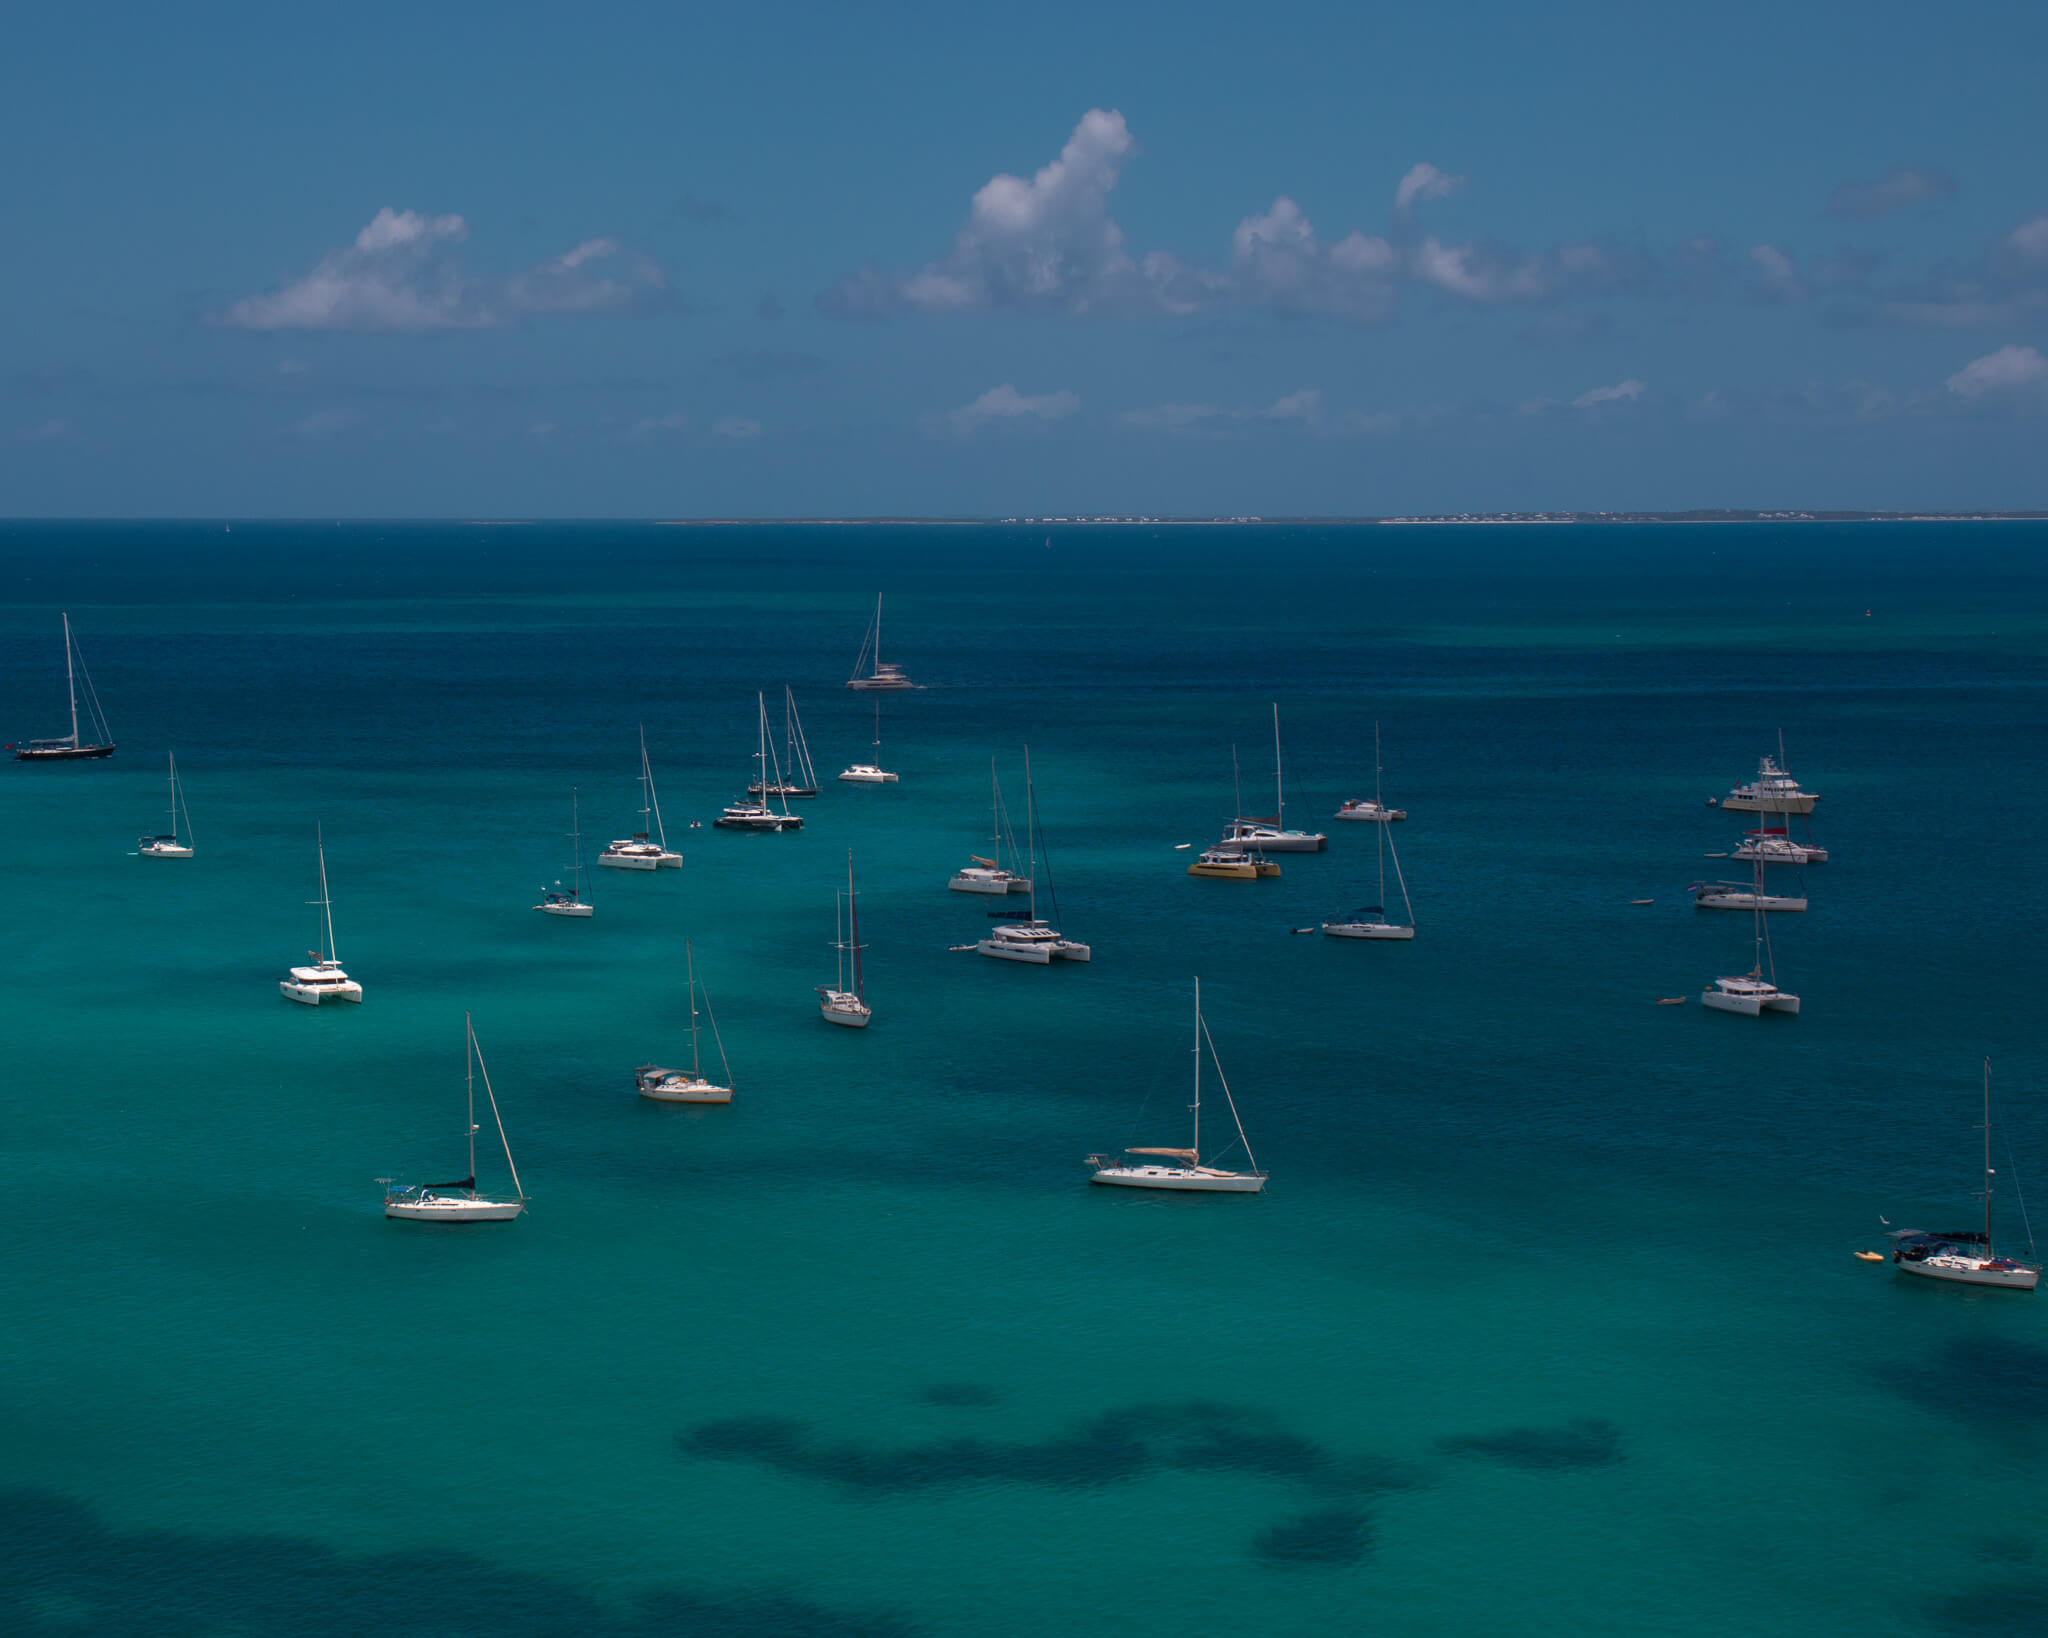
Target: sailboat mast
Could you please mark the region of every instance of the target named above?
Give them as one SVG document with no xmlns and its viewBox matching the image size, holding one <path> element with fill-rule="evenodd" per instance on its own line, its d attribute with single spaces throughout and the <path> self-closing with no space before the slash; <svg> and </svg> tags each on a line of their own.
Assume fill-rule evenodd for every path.
<svg viewBox="0 0 2048 1638">
<path fill-rule="evenodd" d="M 864 1000 L 864 982 L 858 922 L 857 899 L 853 875 L 852 852 L 848 850 L 848 878 L 847 897 L 851 943 L 852 963 L 856 998 Z"/>
<path fill-rule="evenodd" d="M 571 874 L 577 898 L 581 898 L 580 809 L 579 794 L 577 788 L 572 787 L 572 853 Z"/>
<path fill-rule="evenodd" d="M 1200 1165 L 1200 1132 L 1202 1024 L 1201 1020 L 1199 978 L 1196 977 L 1194 989 L 1194 1100 L 1192 1105 L 1193 1123 L 1193 1140 L 1192 1147 L 1195 1157 L 1195 1164 Z"/>
<path fill-rule="evenodd" d="M 843 896 L 835 889 L 835 991 L 843 992 L 845 987 L 844 976 L 846 944 L 843 923 Z"/>
<path fill-rule="evenodd" d="M 1036 831 L 1034 820 L 1034 797 L 1028 745 L 1023 748 L 1027 788 L 1027 886 L 1030 920 L 1035 924 L 1037 920 L 1035 896 L 1036 871 L 1035 852 Z"/>
<path fill-rule="evenodd" d="M 651 774 L 651 763 L 646 749 L 643 724 L 640 731 L 645 797 L 652 814 L 656 839 L 661 847 L 666 852 L 665 831 Z"/>
<path fill-rule="evenodd" d="M 466 1043 L 465 1060 L 468 1117 L 467 1123 L 469 1162 L 467 1175 L 473 1190 L 476 1176 L 475 1149 L 475 1136 L 478 1129 L 474 1117 L 474 1070 L 476 1051 L 472 1015 L 465 1012 Z"/>
<path fill-rule="evenodd" d="M 67 672 L 67 685 L 70 703 L 71 733 L 70 737 L 72 746 L 77 748 L 79 740 L 72 641 L 68 623 L 68 611 L 62 615 L 66 654 Z"/>
<path fill-rule="evenodd" d="M 1273 702 L 1273 718 L 1275 743 L 1276 813 L 1275 827 L 1284 831 L 1284 784 L 1282 772 L 1280 732 L 1277 702 Z"/>
<path fill-rule="evenodd" d="M 338 962 L 338 953 L 335 946 L 331 909 L 331 901 L 324 861 L 324 827 L 316 824 L 316 844 L 324 920 L 326 949 L 324 959 L 331 962 Z"/>
<path fill-rule="evenodd" d="M 690 941 L 686 939 L 687 986 L 690 1015 L 692 1054 L 692 1080 L 701 1080 L 699 1053 L 699 1034 L 695 1001 L 694 964 L 693 947 Z"/>
<path fill-rule="evenodd" d="M 177 823 L 178 811 L 174 753 L 168 753 L 169 761 L 170 810 L 172 839 L 175 843 L 177 836 Z"/>
<path fill-rule="evenodd" d="M 1990 1067 L 1988 1057 L 1984 1061 L 1983 1096 L 1983 1159 L 1984 1177 L 1983 1182 L 1985 1251 L 1987 1259 L 1991 1254 L 1991 1212 L 1992 1180 L 1989 1103 Z"/>
</svg>

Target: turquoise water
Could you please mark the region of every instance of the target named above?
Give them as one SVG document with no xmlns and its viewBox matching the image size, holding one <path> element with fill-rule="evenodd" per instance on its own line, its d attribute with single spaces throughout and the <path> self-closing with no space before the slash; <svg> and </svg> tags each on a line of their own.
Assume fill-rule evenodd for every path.
<svg viewBox="0 0 2048 1638">
<path fill-rule="evenodd" d="M 0 1627 L 26 1633 L 346 1633 L 397 1620 L 474 1633 L 1389 1633 L 2036 1633 L 2048 1617 L 2048 1323 L 2038 1297 L 1928 1287 L 1851 1259 L 1891 1220 L 1938 1228 L 1973 1220 L 1978 1060 L 1995 1059 L 2001 1140 L 2048 1212 L 2039 869 L 2048 841 L 2048 531 L 2034 525 L 1528 529 L 701 529 L 251 525 L 0 529 L 0 690 L 10 739 L 62 731 L 57 609 L 69 608 L 122 751 L 106 764 L 5 769 L 0 844 L 17 875 L 0 970 L 7 1062 L 0 1108 L 15 1251 L 0 1272 L 7 1487 Z M 1752 1022 L 1651 1003 L 1749 965 L 1747 923 L 1692 911 L 1682 890 L 1741 829 L 1703 801 L 1748 774 L 1782 728 L 1833 861 L 1806 874 L 1813 911 L 1773 924 L 1780 975 L 1806 1013 Z M 821 773 L 867 756 L 872 699 L 841 689 L 878 588 L 888 593 L 887 653 L 930 686 L 883 702 L 885 788 L 827 785 L 800 836 L 725 836 L 707 824 L 747 777 L 757 689 L 795 685 Z M 943 886 L 985 839 L 990 755 L 1017 804 L 1028 742 L 1064 925 L 1095 948 L 1092 966 L 1027 969 L 960 954 L 988 907 Z M 1080 1157 L 1125 1142 L 1182 1142 L 1194 976 L 1270 1192 L 1193 1200 L 1090 1189 Z M 463 1012 L 472 1011 L 533 1208 L 520 1223 L 463 1230 L 386 1222 L 377 1177 L 460 1174 Z M 1231 745 L 1264 808 L 1274 700 L 1287 736 L 1290 812 L 1333 832 L 1329 850 L 1254 884 L 1190 881 L 1183 866 L 1231 809 Z M 567 865 L 569 790 L 580 791 L 587 850 L 633 829 L 641 722 L 682 872 L 600 874 L 588 923 L 528 909 Z M 1420 935 L 1406 948 L 1289 935 L 1372 898 L 1372 827 L 1326 823 L 1341 798 L 1369 793 L 1376 718 Z M 643 1105 L 629 1072 L 684 1051 L 683 937 L 692 938 L 738 1091 L 723 1110 Z M 313 940 L 314 823 L 324 824 L 340 954 L 368 993 L 361 1009 L 292 1007 L 275 981 Z M 816 1019 L 847 847 L 858 867 L 873 1028 L 857 1035 Z M 129 856 L 161 821 L 167 748 L 184 774 L 199 855 L 185 864 Z"/>
</svg>

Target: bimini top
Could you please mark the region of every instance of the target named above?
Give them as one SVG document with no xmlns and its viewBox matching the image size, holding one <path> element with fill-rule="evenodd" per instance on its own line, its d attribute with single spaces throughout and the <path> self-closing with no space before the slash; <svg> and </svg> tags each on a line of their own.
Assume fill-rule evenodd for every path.
<svg viewBox="0 0 2048 1638">
<path fill-rule="evenodd" d="M 1981 1230 L 1934 1233 L 1915 1229 L 1892 1230 L 1887 1236 L 1897 1242 L 1918 1242 L 1989 1246 L 1989 1237 Z"/>
</svg>

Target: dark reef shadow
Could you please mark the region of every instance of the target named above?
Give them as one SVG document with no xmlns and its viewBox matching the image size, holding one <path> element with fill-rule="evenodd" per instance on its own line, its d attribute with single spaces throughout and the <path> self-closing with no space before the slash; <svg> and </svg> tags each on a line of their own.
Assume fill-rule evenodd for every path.
<svg viewBox="0 0 2048 1638">
<path fill-rule="evenodd" d="M 2048 1347 L 2001 1337 L 1956 1338 L 1945 1344 L 1932 1363 L 1881 1372 L 1881 1379 L 1888 1387 L 1927 1409 L 1970 1422 L 2010 1429 L 2014 1424 L 2048 1419 Z"/>
<path fill-rule="evenodd" d="M 1559 1426 L 1510 1428 L 1487 1434 L 1447 1436 L 1436 1440 L 1437 1448 L 1447 1453 L 1479 1457 L 1506 1466 L 1535 1470 L 1552 1470 L 1612 1465 L 1623 1459 L 1619 1429 L 1602 1418 L 1581 1418 Z"/>
<path fill-rule="evenodd" d="M 2038 1638 L 2048 1631 L 2048 1580 L 2039 1579 L 1986 1586 L 1969 1592 L 1931 1597 L 1923 1607 L 1930 1623 L 1938 1630 L 1965 1638 Z"/>
<path fill-rule="evenodd" d="M 967 1408 L 993 1406 L 999 1402 L 1000 1396 L 995 1389 L 981 1384 L 958 1382 L 931 1384 L 916 1396 L 921 1403 L 938 1406 Z"/>
<path fill-rule="evenodd" d="M 1372 1535 L 1369 1517 L 1357 1508 L 1333 1507 L 1298 1515 L 1259 1533 L 1252 1545 L 1252 1556 L 1263 1565 L 1280 1568 L 1350 1567 L 1363 1563 L 1371 1549 Z"/>
</svg>

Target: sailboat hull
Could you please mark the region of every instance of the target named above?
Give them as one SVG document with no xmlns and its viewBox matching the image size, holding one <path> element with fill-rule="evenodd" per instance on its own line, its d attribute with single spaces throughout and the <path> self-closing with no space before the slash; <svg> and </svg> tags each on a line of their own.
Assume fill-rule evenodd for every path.
<svg viewBox="0 0 2048 1638">
<path fill-rule="evenodd" d="M 113 744 L 106 745 L 40 747 L 36 746 L 16 747 L 14 754 L 16 760 L 78 760 L 106 758 L 118 748 Z"/>
<path fill-rule="evenodd" d="M 1004 896 L 1011 893 L 1029 893 L 1032 884 L 1026 879 L 1011 875 L 966 869 L 953 876 L 947 885 L 950 891 L 996 896 Z"/>
<path fill-rule="evenodd" d="M 1340 938 L 1384 940 L 1411 940 L 1416 936 L 1414 927 L 1385 923 L 1345 923 L 1341 924 L 1323 924 L 1322 930 L 1325 935 Z"/>
<path fill-rule="evenodd" d="M 849 1028 L 866 1029 L 871 1019 L 871 1009 L 857 1002 L 848 1005 L 826 1001 L 820 1005 L 820 1016 L 827 1023 Z"/>
<path fill-rule="evenodd" d="M 708 1082 L 680 1081 L 644 1083 L 639 1087 L 639 1095 L 644 1099 L 659 1102 L 695 1104 L 729 1104 L 732 1100 L 732 1089 L 712 1085 Z"/>
<path fill-rule="evenodd" d="M 565 917 L 586 918 L 594 915 L 594 906 L 586 903 L 544 904 L 533 907 L 547 914 Z"/>
<path fill-rule="evenodd" d="M 1263 1191 L 1267 1178 L 1259 1174 L 1220 1173 L 1179 1167 L 1119 1166 L 1097 1170 L 1091 1176 L 1092 1183 L 1110 1186 L 1189 1192 L 1257 1193 Z"/>
<path fill-rule="evenodd" d="M 296 984 L 288 979 L 280 982 L 280 990 L 284 997 L 298 1003 L 317 1006 L 324 1000 L 335 1000 L 361 1004 L 363 997 L 361 985 L 352 981 L 343 985 L 326 984 L 309 986 Z"/>
<path fill-rule="evenodd" d="M 602 867 L 643 871 L 652 871 L 658 868 L 662 861 L 658 856 L 649 854 L 623 854 L 608 851 L 599 855 L 596 863 Z M 681 865 L 679 856 L 676 864 Z"/>
<path fill-rule="evenodd" d="M 2025 1290 L 2036 1290 L 2040 1270 L 2024 1266 L 1997 1268 L 1973 1259 L 1959 1258 L 1929 1258 L 1921 1261 L 1899 1259 L 1894 1262 L 1897 1272 L 1918 1277 L 1975 1285 Z"/>
<path fill-rule="evenodd" d="M 160 858 L 191 858 L 195 855 L 192 847 L 180 844 L 157 841 L 146 841 L 139 846 L 140 856 Z"/>
<path fill-rule="evenodd" d="M 504 1202 L 475 1199 L 430 1197 L 420 1200 L 395 1200 L 387 1203 L 384 1214 L 387 1218 L 434 1222 L 479 1222 L 512 1220 L 525 1212 L 524 1202 Z"/>
</svg>

